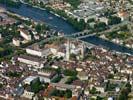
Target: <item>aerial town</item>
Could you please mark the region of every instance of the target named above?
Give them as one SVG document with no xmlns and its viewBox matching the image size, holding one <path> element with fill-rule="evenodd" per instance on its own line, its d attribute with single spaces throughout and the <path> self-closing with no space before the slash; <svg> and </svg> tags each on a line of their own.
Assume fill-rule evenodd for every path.
<svg viewBox="0 0 133 100">
<path fill-rule="evenodd" d="M 133 100 L 133 0 L 0 0 L 0 100 Z"/>
</svg>

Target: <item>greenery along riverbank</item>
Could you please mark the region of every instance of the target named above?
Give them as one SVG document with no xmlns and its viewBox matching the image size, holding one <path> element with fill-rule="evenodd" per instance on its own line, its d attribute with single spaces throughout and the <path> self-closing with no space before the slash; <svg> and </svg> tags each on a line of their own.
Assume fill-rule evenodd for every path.
<svg viewBox="0 0 133 100">
<path fill-rule="evenodd" d="M 86 24 L 84 20 L 82 19 L 78 21 L 77 18 L 74 18 L 67 15 L 65 11 L 61 10 L 53 9 L 50 7 L 46 7 L 45 5 L 45 9 L 48 9 L 46 10 L 51 11 L 66 19 L 66 21 L 72 25 L 73 25 L 73 27 L 79 31 L 83 31 L 86 27 Z"/>
<path fill-rule="evenodd" d="M 70 4 L 72 4 L 70 5 L 74 8 L 72 9 L 76 9 L 78 6 L 78 4 L 79 6 L 82 0 L 64 0 L 64 2 L 66 2 Z"/>
<path fill-rule="evenodd" d="M 0 0 L 0 4 L 3 4 L 10 7 L 14 7 L 17 8 L 21 6 L 21 3 L 16 1 L 16 2 L 12 0 Z"/>
<path fill-rule="evenodd" d="M 66 19 L 66 21 L 72 25 L 75 29 L 79 31 L 83 31 L 86 27 L 87 26 L 84 20 L 82 18 L 79 22 L 77 19 L 78 18 L 74 18 L 72 17 L 67 15 L 67 14 L 64 10 L 54 9 L 49 6 L 42 3 L 37 3 L 39 4 L 31 2 L 31 0 L 24 0 L 25 2 L 32 6 L 34 6 L 38 7 L 43 8 L 50 12 L 51 11 L 56 14 L 57 14 L 62 17 Z M 68 0 L 67 3 L 68 1 L 71 2 L 72 5 L 76 7 L 73 8 L 77 7 L 80 2 L 79 0 L 78 0 L 78 4 L 74 4 L 75 0 Z"/>
</svg>

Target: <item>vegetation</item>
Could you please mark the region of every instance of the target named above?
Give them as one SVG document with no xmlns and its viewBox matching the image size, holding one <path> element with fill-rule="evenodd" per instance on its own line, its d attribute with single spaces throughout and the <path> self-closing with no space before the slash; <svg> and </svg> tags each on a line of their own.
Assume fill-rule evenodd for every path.
<svg viewBox="0 0 133 100">
<path fill-rule="evenodd" d="M 114 14 L 115 14 L 114 10 L 112 9 L 108 9 L 104 12 L 104 16 L 109 17 Z"/>
<path fill-rule="evenodd" d="M 15 25 L 12 25 L 0 26 L 0 32 L 2 36 L 3 38 L 4 36 L 4 41 L 3 39 L 4 44 L 11 42 L 13 37 L 17 37 L 19 35 L 19 31 L 18 33 L 17 28 L 18 30 L 17 25 L 13 24 Z"/>
<path fill-rule="evenodd" d="M 67 84 L 71 84 L 73 81 L 79 79 L 77 78 L 78 77 L 72 76 L 69 78 L 68 79 L 65 83 Z"/>
<path fill-rule="evenodd" d="M 11 71 L 7 73 L 7 76 L 10 77 L 21 77 L 22 73 L 20 72 L 13 71 L 15 72 L 13 72 Z"/>
<path fill-rule="evenodd" d="M 99 92 L 95 89 L 97 88 L 93 87 L 92 88 L 89 92 L 92 94 L 98 94 Z"/>
<path fill-rule="evenodd" d="M 119 99 L 117 100 L 127 100 L 128 96 L 128 95 L 131 91 L 131 87 L 130 83 L 127 83 L 123 89 L 122 87 L 122 90 L 119 96 Z"/>
<path fill-rule="evenodd" d="M 112 39 L 116 38 L 124 40 L 125 39 L 126 39 L 132 35 L 128 32 L 120 32 L 114 31 L 112 32 L 111 32 L 107 34 L 106 35 L 107 38 L 111 40 Z"/>
<path fill-rule="evenodd" d="M 49 27 L 44 24 L 38 24 L 35 26 L 35 30 L 39 33 L 43 33 L 45 29 L 46 30 L 49 30 Z"/>
<path fill-rule="evenodd" d="M 51 94 L 51 96 L 57 96 L 62 97 L 71 98 L 72 96 L 72 92 L 73 91 L 69 90 L 64 91 L 55 89 Z"/>
<path fill-rule="evenodd" d="M 95 19 L 93 18 L 89 18 L 91 19 L 88 19 L 87 23 L 95 22 Z"/>
<path fill-rule="evenodd" d="M 90 52 L 84 59 L 86 59 L 92 61 L 96 60 L 98 58 L 96 56 L 91 54 Z"/>
<path fill-rule="evenodd" d="M 0 90 L 3 86 L 4 85 L 0 83 Z"/>
<path fill-rule="evenodd" d="M 20 7 L 21 3 L 20 5 L 20 2 L 16 2 L 12 0 L 0 0 L 1 5 L 2 4 L 6 4 L 4 5 L 11 7 L 16 7 L 16 8 Z"/>
<path fill-rule="evenodd" d="M 106 84 L 105 92 L 106 91 L 114 91 L 117 86 L 118 88 L 118 84 L 111 83 L 109 80 Z"/>
<path fill-rule="evenodd" d="M 54 83 L 58 83 L 62 78 L 62 76 L 60 75 L 51 81 Z"/>
<path fill-rule="evenodd" d="M 94 28 L 98 31 L 102 31 L 106 29 L 106 23 L 102 22 L 98 22 L 98 23 L 94 25 Z"/>
<path fill-rule="evenodd" d="M 36 82 L 32 82 L 30 86 L 31 86 L 31 91 L 35 93 L 37 93 L 42 89 L 43 89 L 42 83 L 40 82 L 39 77 Z"/>
<path fill-rule="evenodd" d="M 64 75 L 67 76 L 76 76 L 77 75 L 77 71 L 73 70 L 69 70 L 67 69 L 63 71 Z"/>
<path fill-rule="evenodd" d="M 2 58 L 13 53 L 13 49 L 10 47 L 3 46 L 1 47 L 0 48 L 0 58 Z"/>
<path fill-rule="evenodd" d="M 95 100 L 105 100 L 103 97 L 97 96 L 97 99 Z"/>
<path fill-rule="evenodd" d="M 66 2 L 70 4 L 71 4 L 71 5 L 75 10 L 78 6 L 79 4 L 80 6 L 81 0 L 63 0 Z"/>
<path fill-rule="evenodd" d="M 113 74 L 109 74 L 108 77 L 108 79 L 114 79 L 114 75 Z"/>
<path fill-rule="evenodd" d="M 108 22 L 109 25 L 112 25 L 121 23 L 121 18 L 120 18 L 116 16 L 110 16 Z"/>
<path fill-rule="evenodd" d="M 71 55 L 70 53 L 70 59 L 75 61 L 76 59 L 76 55 L 72 53 Z"/>
</svg>

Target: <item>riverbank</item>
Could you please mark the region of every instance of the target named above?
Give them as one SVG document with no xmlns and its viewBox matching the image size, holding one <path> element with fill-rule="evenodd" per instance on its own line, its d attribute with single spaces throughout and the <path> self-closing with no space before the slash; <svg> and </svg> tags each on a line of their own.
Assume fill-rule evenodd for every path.
<svg viewBox="0 0 133 100">
<path fill-rule="evenodd" d="M 71 34 L 77 32 L 78 32 L 75 28 L 66 21 L 60 17 L 59 17 L 52 13 L 50 13 L 50 11 L 45 10 L 47 9 L 38 9 L 40 8 L 30 6 L 25 4 L 21 4 L 21 8 L 20 6 L 18 9 L 10 7 L 8 7 L 3 5 L 1 6 L 7 9 L 7 10 L 11 12 L 16 13 L 21 16 L 23 16 L 34 20 L 39 22 L 43 22 L 49 25 L 50 27 L 51 28 L 57 31 L 61 32 L 65 34 Z"/>
<path fill-rule="evenodd" d="M 78 21 L 78 19 L 74 17 L 68 15 L 64 10 L 55 9 L 51 8 L 53 7 L 47 6 L 46 5 L 41 7 L 37 5 L 33 5 L 28 3 L 26 3 L 21 0 L 21 3 L 23 3 L 29 6 L 43 10 L 47 10 L 50 14 L 51 13 L 60 18 L 60 17 L 65 21 L 66 21 L 73 26 L 76 30 L 81 31 L 85 30 L 87 25 L 86 24 L 84 20 L 84 19 Z"/>
<path fill-rule="evenodd" d="M 96 36 L 89 36 L 91 37 L 82 38 L 81 40 L 91 43 L 98 46 L 101 46 L 109 50 L 110 50 L 122 53 L 129 54 L 129 55 L 133 55 L 133 50 L 131 49 L 117 44 L 106 40 L 98 37 Z"/>
<path fill-rule="evenodd" d="M 21 6 L 21 3 L 16 1 L 16 2 L 12 0 L 7 0 L 9 1 L 4 0 L 0 0 L 0 4 L 5 4 L 6 6 L 18 8 Z"/>
</svg>

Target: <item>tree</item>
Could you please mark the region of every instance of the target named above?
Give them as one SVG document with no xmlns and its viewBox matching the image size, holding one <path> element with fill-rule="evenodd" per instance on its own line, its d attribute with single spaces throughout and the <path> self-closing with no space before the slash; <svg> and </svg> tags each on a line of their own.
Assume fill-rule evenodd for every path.
<svg viewBox="0 0 133 100">
<path fill-rule="evenodd" d="M 71 84 L 73 81 L 79 79 L 75 76 L 72 76 L 69 78 L 68 79 L 65 83 L 67 84 Z"/>
<path fill-rule="evenodd" d="M 116 16 L 110 16 L 108 22 L 109 25 L 112 25 L 121 23 L 121 18 L 120 18 Z"/>
<path fill-rule="evenodd" d="M 128 82 L 126 85 L 128 92 L 131 92 L 131 84 Z"/>
<path fill-rule="evenodd" d="M 90 91 L 91 94 L 96 94 L 96 92 L 97 92 L 95 87 L 93 87 Z"/>
<path fill-rule="evenodd" d="M 119 99 L 117 100 L 127 100 L 128 96 L 128 95 L 131 91 L 131 86 L 129 82 L 128 82 L 125 87 L 126 88 L 123 88 L 119 96 Z"/>
<path fill-rule="evenodd" d="M 71 55 L 70 53 L 70 59 L 72 60 L 76 60 L 76 55 L 72 53 Z"/>
<path fill-rule="evenodd" d="M 41 32 L 42 28 L 40 24 L 37 24 L 35 28 L 35 29 L 39 34 Z"/>
<path fill-rule="evenodd" d="M 20 2 L 16 2 L 13 0 L 0 0 L 0 3 L 5 4 L 7 5 L 5 6 L 13 7 L 17 8 L 20 7 L 21 3 Z"/>
<path fill-rule="evenodd" d="M 101 97 L 99 96 L 98 95 L 96 100 L 105 100 Z"/>
<path fill-rule="evenodd" d="M 72 96 L 72 91 L 68 89 L 67 88 L 65 95 L 66 98 L 71 98 Z"/>
<path fill-rule="evenodd" d="M 3 86 L 4 85 L 0 83 L 0 90 Z"/>
<path fill-rule="evenodd" d="M 95 21 L 95 19 L 93 18 L 91 18 L 87 20 L 87 23 L 90 23 Z"/>
<path fill-rule="evenodd" d="M 123 89 L 120 94 L 119 97 L 119 99 L 117 100 L 127 100 L 128 96 L 127 98 L 128 94 L 127 91 L 124 89 Z"/>
<path fill-rule="evenodd" d="M 113 74 L 109 74 L 108 77 L 108 79 L 113 79 L 114 77 L 114 75 Z"/>
<path fill-rule="evenodd" d="M 43 87 L 41 83 L 39 78 L 37 78 L 36 82 L 31 82 L 30 87 L 31 85 L 31 91 L 35 93 L 38 93 Z"/>
<path fill-rule="evenodd" d="M 71 4 L 71 5 L 75 10 L 81 2 L 80 0 L 63 0 L 66 2 L 70 4 Z"/>
<path fill-rule="evenodd" d="M 94 25 L 94 28 L 96 28 L 96 30 L 101 30 L 101 31 L 106 29 L 106 23 L 102 22 L 98 22 L 98 23 Z"/>
<path fill-rule="evenodd" d="M 64 75 L 67 76 L 76 76 L 77 75 L 77 71 L 73 70 L 71 70 L 67 69 L 63 71 Z"/>
</svg>

